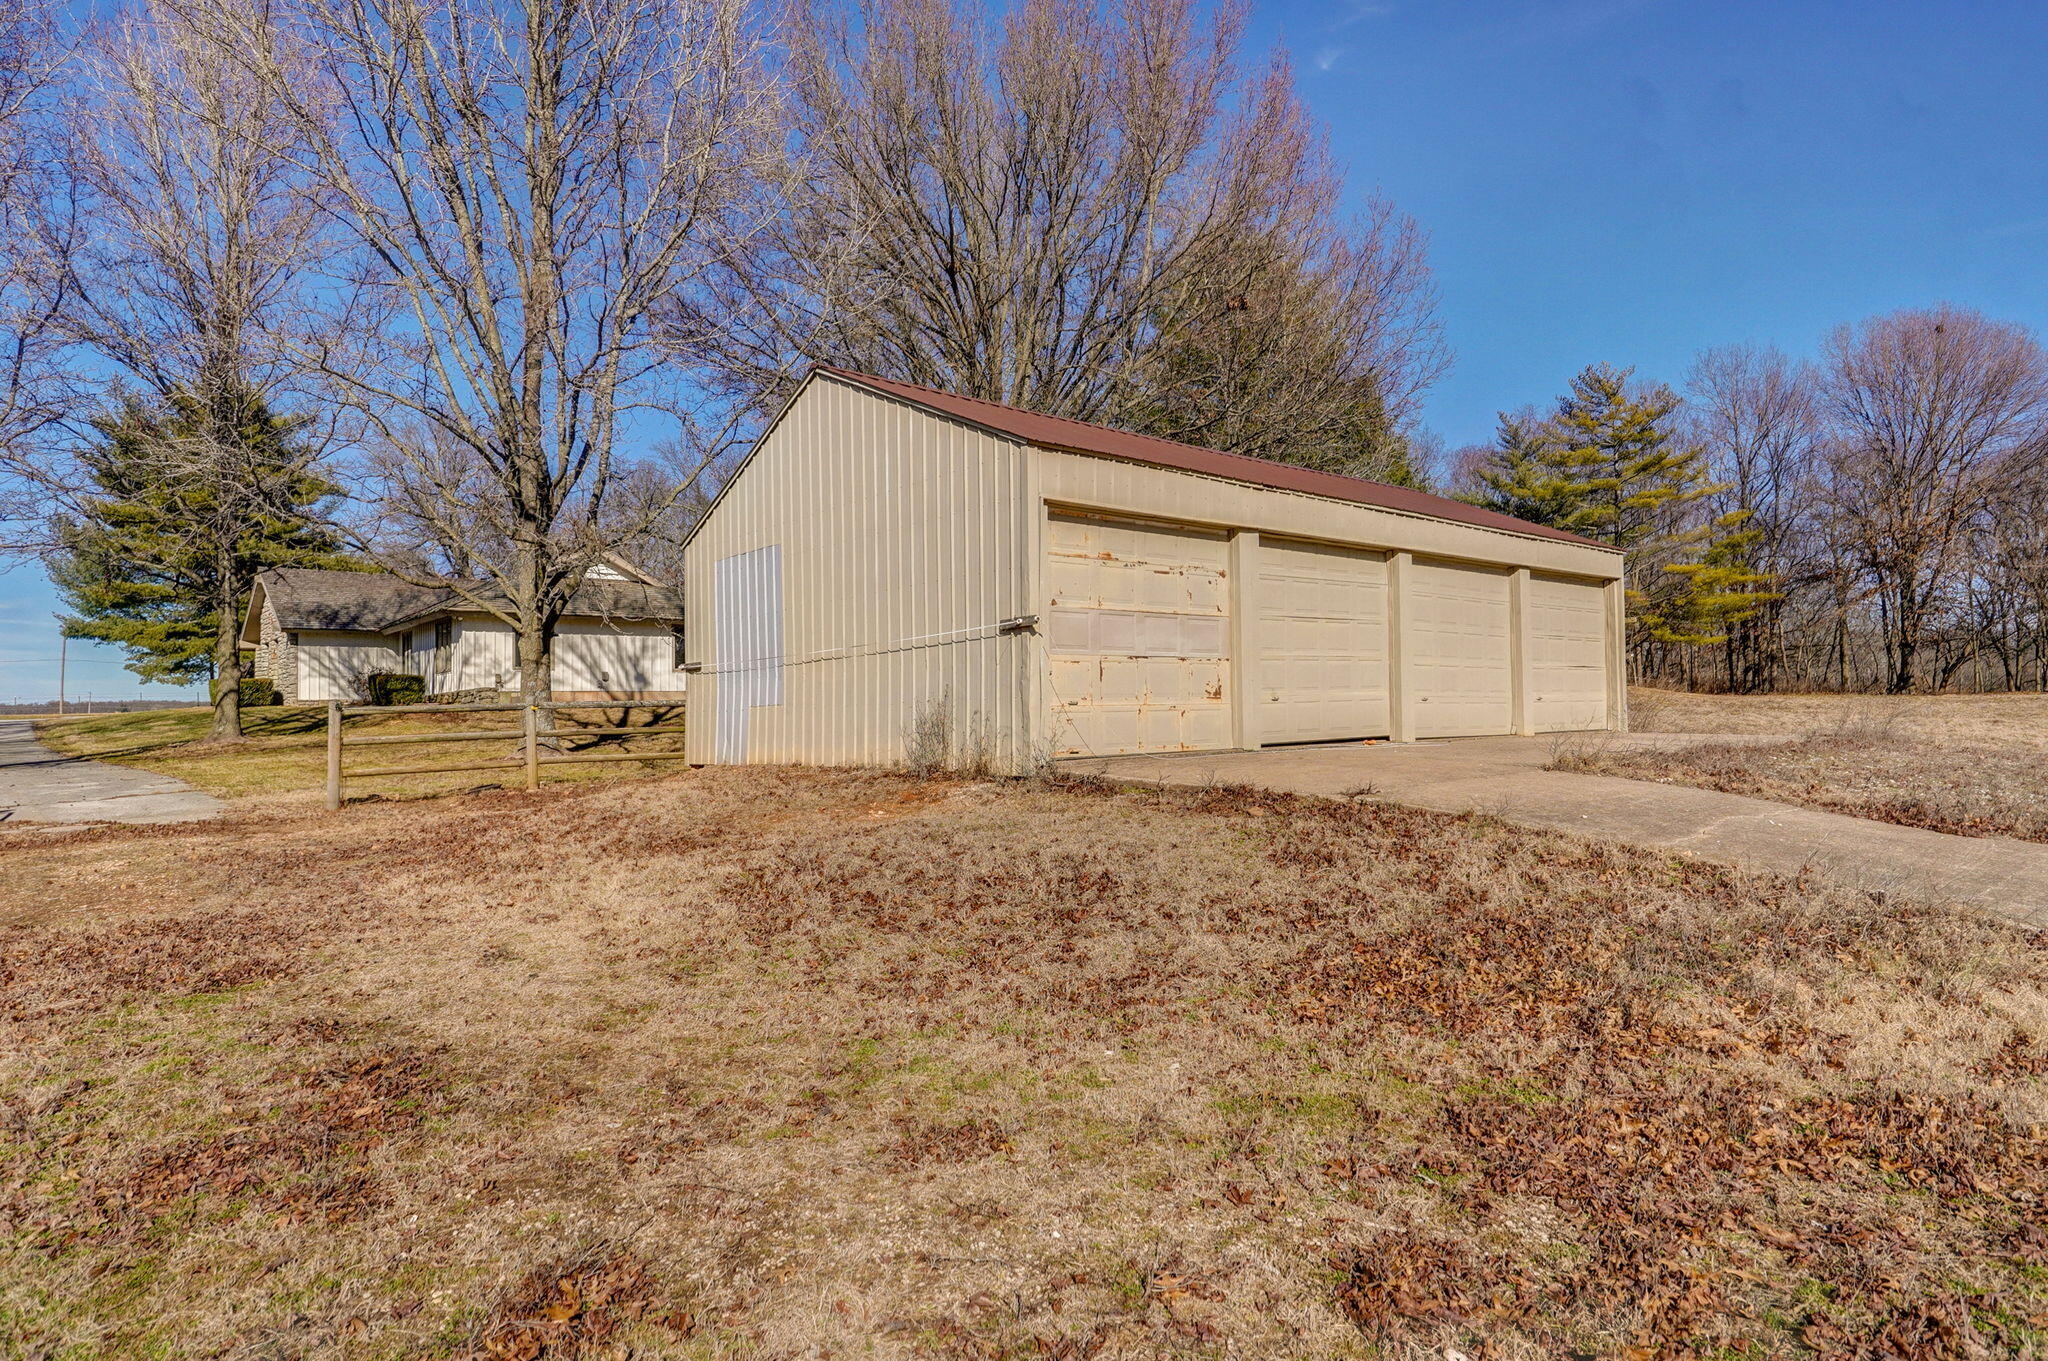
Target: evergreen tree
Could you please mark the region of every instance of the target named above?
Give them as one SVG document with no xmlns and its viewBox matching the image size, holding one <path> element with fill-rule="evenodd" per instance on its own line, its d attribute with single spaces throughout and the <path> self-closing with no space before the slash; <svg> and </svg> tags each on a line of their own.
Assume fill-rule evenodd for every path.
<svg viewBox="0 0 2048 1361">
<path fill-rule="evenodd" d="M 1641 611 L 1643 627 L 1659 642 L 1690 646 L 1718 645 L 1727 641 L 1732 627 L 1756 614 L 1766 602 L 1782 598 L 1776 575 L 1753 568 L 1753 554 L 1763 531 L 1747 524 L 1754 512 L 1738 509 L 1708 521 L 1705 527 L 1704 548 L 1697 561 L 1665 564 L 1663 571 L 1683 580 L 1683 589 L 1666 592 L 1653 604 L 1647 598 Z"/>
<path fill-rule="evenodd" d="M 1754 612 L 1769 595 L 1770 576 L 1746 569 L 1743 559 L 1757 532 L 1743 527 L 1746 511 L 1711 518 L 1700 513 L 1699 502 L 1727 488 L 1710 481 L 1705 450 L 1677 436 L 1678 396 L 1664 385 L 1632 386 L 1632 371 L 1602 364 L 1583 369 L 1546 421 L 1502 415 L 1495 453 L 1479 471 L 1481 489 L 1473 500 L 1492 509 L 1613 544 L 1630 553 L 1629 624 L 1636 650 L 1655 644 L 1693 646 L 1721 642 L 1729 624 Z"/>
<path fill-rule="evenodd" d="M 128 651 L 128 669 L 145 680 L 182 684 L 210 678 L 215 684 L 216 738 L 240 734 L 239 703 L 224 692 L 239 686 L 241 611 L 257 573 L 274 566 L 345 566 L 333 537 L 316 526 L 313 514 L 339 492 L 314 472 L 293 437 L 301 422 L 277 415 L 254 394 L 240 393 L 210 405 L 182 391 L 156 403 L 127 398 L 115 412 L 93 422 L 101 440 L 79 456 L 90 486 L 52 526 L 56 546 L 46 565 L 73 615 L 63 622 L 69 636 L 113 643 Z"/>
<path fill-rule="evenodd" d="M 1572 490 L 1550 467 L 1551 439 L 1546 426 L 1530 414 L 1499 413 L 1494 448 L 1477 472 L 1481 486 L 1469 498 L 1473 503 L 1526 521 L 1555 526 L 1573 511 Z"/>
</svg>

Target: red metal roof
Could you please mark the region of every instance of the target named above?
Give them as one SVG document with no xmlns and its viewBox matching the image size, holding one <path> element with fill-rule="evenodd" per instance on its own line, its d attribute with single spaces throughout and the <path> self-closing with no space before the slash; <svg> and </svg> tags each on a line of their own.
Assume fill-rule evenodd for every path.
<svg viewBox="0 0 2048 1361">
<path fill-rule="evenodd" d="M 1299 467 L 1262 458 L 1217 451 L 1086 422 L 1040 414 L 997 403 L 820 364 L 816 370 L 950 417 L 1007 435 L 1036 446 L 1121 459 L 1508 532 L 1620 551 L 1597 540 L 1413 489 Z"/>
</svg>

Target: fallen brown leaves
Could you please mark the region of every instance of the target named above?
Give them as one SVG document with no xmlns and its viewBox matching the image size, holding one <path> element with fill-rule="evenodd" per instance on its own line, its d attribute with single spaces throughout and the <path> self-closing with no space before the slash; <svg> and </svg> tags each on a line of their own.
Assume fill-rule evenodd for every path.
<svg viewBox="0 0 2048 1361">
<path fill-rule="evenodd" d="M 574 1358 L 611 1343 L 626 1328 L 645 1319 L 677 1338 L 687 1338 L 697 1330 L 694 1316 L 686 1310 L 656 1311 L 657 1283 L 648 1263 L 630 1252 L 610 1249 L 574 1260 L 551 1263 L 528 1274 L 507 1295 L 484 1328 L 471 1354 L 474 1361 L 539 1361 L 543 1358 Z"/>
<path fill-rule="evenodd" d="M 84 1239 L 115 1243 L 149 1235 L 158 1218 L 196 1197 L 244 1202 L 289 1224 L 342 1225 L 388 1202 L 390 1190 L 367 1156 L 391 1138 L 416 1131 L 426 1119 L 450 1108 L 448 1083 L 429 1055 L 377 1053 L 349 1057 L 322 1068 L 278 1075 L 273 1085 L 288 1095 L 276 1109 L 249 1111 L 245 1122 L 204 1138 L 178 1140 L 146 1149 L 131 1161 L 89 1168 L 81 1175 L 72 1207 L 62 1219 L 40 1224 L 43 1249 L 61 1251 Z"/>
<path fill-rule="evenodd" d="M 933 1163 L 969 1163 L 1014 1151 L 1014 1145 L 1002 1125 L 986 1117 L 956 1122 L 928 1122 L 909 1117 L 897 1117 L 898 1137 L 885 1150 L 898 1165 L 907 1168 Z"/>
<path fill-rule="evenodd" d="M 1273 982 L 1299 1019 L 1341 1035 L 1344 1045 L 1398 1053 L 1418 1039 L 1455 1045 L 1462 1083 L 1407 1070 L 1441 1094 L 1412 1151 L 1364 1173 L 1347 1157 L 1326 1168 L 1338 1180 L 1429 1174 L 1462 1219 L 1460 1241 L 1440 1241 L 1407 1229 L 1340 1253 L 1344 1310 L 1376 1337 L 1455 1323 L 1477 1342 L 1511 1336 L 1559 1351 L 1619 1344 L 1642 1357 L 1767 1346 L 1746 1320 L 1779 1315 L 1820 1358 L 1991 1356 L 2031 1345 L 2048 1321 L 2039 1298 L 2016 1315 L 1997 1292 L 1930 1265 L 1983 1262 L 2023 1251 L 2048 1204 L 2048 1133 L 2015 1121 L 1996 1100 L 1863 1083 L 1837 1094 L 1742 1071 L 1760 1057 L 1809 1081 L 1841 1067 L 1838 1041 L 1730 976 L 1723 956 L 1666 933 L 1651 954 L 1612 855 L 1596 847 L 1560 850 L 1577 890 L 1528 897 L 1445 891 L 1441 914 L 1348 942 L 1313 932 Z M 1895 956 L 1910 943 L 1885 940 L 1890 924 L 1842 922 L 1764 952 L 1791 958 L 1833 947 L 1842 958 Z M 1536 1202 L 1565 1213 L 1570 1230 L 1551 1241 L 1507 1247 L 1515 1209 Z M 1976 1069 L 2005 1076 L 2032 1072 L 2044 1055 L 2032 1036 L 2017 1030 Z M 1769 907 L 1735 897 L 1758 890 L 1709 871 L 1678 869 L 1709 904 L 1721 897 L 1730 915 Z M 1340 870 L 1321 829 L 1301 834 L 1305 859 Z M 1697 1024 L 1710 999 L 1722 1007 L 1715 1026 Z"/>
<path fill-rule="evenodd" d="M 43 930 L 22 931 L 0 951 L 0 1005 L 8 1022 L 34 1022 L 133 996 L 172 996 L 219 991 L 290 976 L 297 970 L 299 938 L 288 923 L 268 914 L 250 911 L 227 911 L 212 915 L 143 920 L 79 935 Z"/>
<path fill-rule="evenodd" d="M 518 1357 L 917 1355 L 970 1358 L 1392 1355 L 2001 1359 L 2048 1346 L 2047 939 L 1980 920 L 1461 818 L 1241 790 L 1136 793 L 1089 782 L 970 786 L 844 773 L 763 770 L 375 809 L 265 826 L 260 856 L 240 824 L 149 839 L 153 897 L 120 916 L 73 907 L 0 946 L 0 1316 L 36 1346 L 94 1354 Z M 118 838 L 0 851 L 59 889 L 131 847 Z"/>
</svg>

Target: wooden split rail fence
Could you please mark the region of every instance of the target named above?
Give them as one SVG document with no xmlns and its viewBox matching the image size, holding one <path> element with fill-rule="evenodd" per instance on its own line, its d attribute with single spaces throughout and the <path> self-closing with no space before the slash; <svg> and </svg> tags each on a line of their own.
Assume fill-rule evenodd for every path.
<svg viewBox="0 0 2048 1361">
<path fill-rule="evenodd" d="M 601 709 L 670 709 L 678 707 L 677 700 L 631 701 L 606 700 L 577 702 L 441 704 L 378 706 L 345 706 L 333 700 L 328 705 L 326 806 L 331 812 L 341 807 L 344 780 L 447 772 L 524 770 L 524 788 L 537 789 L 542 766 L 598 762 L 684 760 L 684 752 L 625 752 L 541 754 L 543 740 L 605 736 L 634 737 L 684 732 L 684 724 L 610 727 L 557 727 L 552 720 L 558 711 Z M 384 766 L 344 770 L 343 750 L 353 747 L 458 742 L 506 741 L 517 738 L 521 743 L 519 755 L 512 760 Z M 344 732 L 344 719 L 363 716 L 391 716 L 438 713 L 518 713 L 523 716 L 519 730 L 379 734 L 350 736 Z M 541 715 L 549 715 L 549 722 L 542 726 Z"/>
</svg>

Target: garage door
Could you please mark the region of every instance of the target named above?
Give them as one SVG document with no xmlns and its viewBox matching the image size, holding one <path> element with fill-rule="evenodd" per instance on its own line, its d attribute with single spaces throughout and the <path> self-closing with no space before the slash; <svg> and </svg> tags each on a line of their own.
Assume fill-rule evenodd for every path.
<svg viewBox="0 0 2048 1361">
<path fill-rule="evenodd" d="M 1047 627 L 1056 755 L 1217 749 L 1229 746 L 1227 537 L 1222 533 L 1156 524 L 1056 515 L 1049 520 Z"/>
<path fill-rule="evenodd" d="M 1256 720 L 1262 742 L 1273 743 L 1344 739 L 1388 734 L 1390 713 L 1387 650 L 1387 575 L 1383 553 L 1265 540 L 1259 551 L 1256 644 L 1258 656 Z"/>
<path fill-rule="evenodd" d="M 1606 643 L 1606 604 L 1604 587 L 1597 583 L 1531 575 L 1529 611 L 1533 723 L 1537 732 L 1597 729 L 1607 726 Z"/>
<path fill-rule="evenodd" d="M 1511 730 L 1510 578 L 1503 572 L 1420 560 L 1413 562 L 1408 598 L 1410 617 L 1405 623 L 1404 646 L 1410 654 L 1410 673 L 1414 687 L 1414 731 L 1418 737 L 1502 734 Z"/>
</svg>

